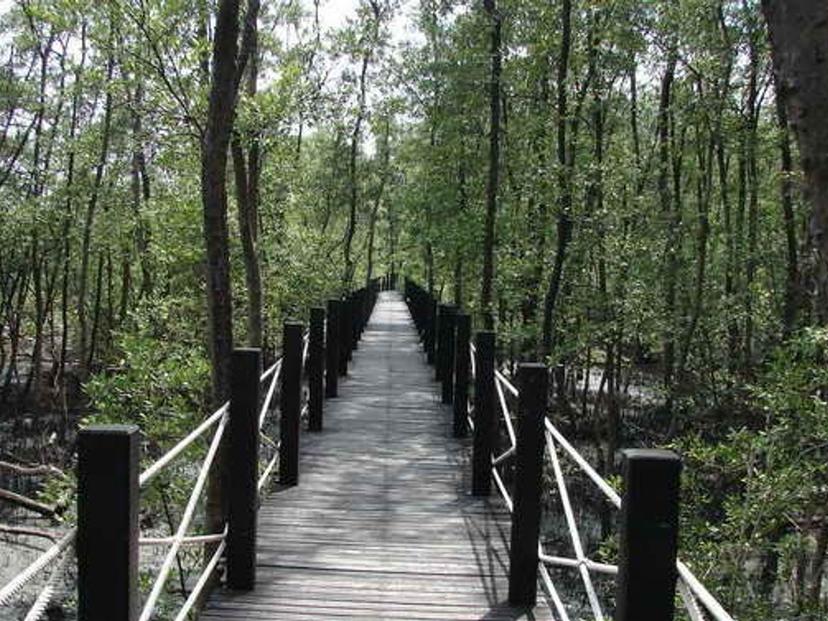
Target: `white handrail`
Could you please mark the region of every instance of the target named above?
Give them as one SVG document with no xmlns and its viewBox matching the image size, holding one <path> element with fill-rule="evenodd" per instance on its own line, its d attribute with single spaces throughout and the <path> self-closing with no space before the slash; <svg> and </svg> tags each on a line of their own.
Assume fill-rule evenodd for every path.
<svg viewBox="0 0 828 621">
<path fill-rule="evenodd" d="M 540 543 L 539 569 L 543 584 L 552 599 L 556 612 L 562 621 L 570 620 L 555 589 L 545 564 L 577 568 L 581 574 L 595 619 L 603 619 L 603 614 L 589 575 L 590 571 L 609 574 L 617 574 L 618 566 L 594 562 L 584 556 L 572 509 L 555 448 L 556 443 L 566 452 L 616 509 L 621 509 L 622 499 L 617 492 L 568 441 L 546 416 L 544 420 L 547 437 L 547 446 L 553 465 L 577 559 L 571 559 L 546 555 Z M 702 605 L 715 621 L 734 621 L 733 617 L 725 611 L 715 598 L 681 561 L 677 561 L 679 594 L 692 621 L 706 621 L 698 606 Z M 520 392 L 503 373 L 495 369 L 495 381 L 500 407 L 509 435 L 511 447 L 502 454 L 492 460 L 492 473 L 497 487 L 509 511 L 513 512 L 513 502 L 496 467 L 515 452 L 516 440 L 503 388 L 517 398 Z M 476 347 L 470 342 L 469 347 L 472 375 L 476 372 Z M 467 415 L 470 427 L 474 429 L 472 417 Z"/>
<path fill-rule="evenodd" d="M 274 373 L 277 367 L 281 364 L 282 359 L 281 357 L 275 361 L 268 369 L 264 371 L 260 377 L 260 382 L 264 382 L 270 375 Z"/>
<path fill-rule="evenodd" d="M 495 370 L 495 378 L 504 384 L 508 390 L 514 397 L 518 397 L 519 391 L 503 373 L 496 369 Z"/>
<path fill-rule="evenodd" d="M 679 578 L 677 581 L 677 587 L 682 601 L 691 621 L 706 621 L 705 617 L 700 608 L 697 600 L 683 579 Z"/>
<path fill-rule="evenodd" d="M 513 512 L 513 503 L 512 499 L 507 490 L 498 471 L 493 465 L 491 470 L 497 487 L 510 513 Z"/>
<path fill-rule="evenodd" d="M 581 560 L 573 558 L 554 556 L 542 553 L 538 555 L 540 561 L 548 565 L 577 569 L 581 565 L 586 566 L 588 570 L 609 575 L 617 575 L 618 571 L 617 565 L 606 564 L 593 561 L 587 557 Z"/>
<path fill-rule="evenodd" d="M 612 504 L 619 510 L 621 506 L 621 497 L 609 484 L 579 453 L 554 426 L 548 418 L 545 418 L 545 426 L 548 432 L 573 459 L 587 475 L 605 495 Z"/>
<path fill-rule="evenodd" d="M 694 596 L 710 613 L 718 621 L 734 621 L 733 617 L 722 607 L 714 597 L 695 576 L 689 568 L 682 561 L 677 561 L 677 567 L 680 578 L 684 581 Z"/>
<path fill-rule="evenodd" d="M 501 408 L 501 413 L 504 420 L 512 447 L 516 446 L 516 436 L 511 419 L 511 414 L 505 399 L 505 397 L 501 382 L 495 381 L 495 384 Z"/>
<path fill-rule="evenodd" d="M 54 567 L 50 576 L 27 613 L 23 621 L 38 621 L 46 611 L 47 607 L 54 597 L 58 580 L 62 575 L 65 567 L 71 555 L 65 553 Z"/>
<path fill-rule="evenodd" d="M 470 366 L 471 372 L 471 376 L 473 379 L 476 378 L 476 348 L 472 342 L 469 345 Z"/>
<path fill-rule="evenodd" d="M 553 605 L 561 621 L 570 621 L 567 611 L 559 595 L 556 590 L 546 567 L 543 563 L 539 563 L 539 572 L 541 576 L 542 582 L 553 603 Z M 539 543 L 539 556 L 543 556 L 543 548 Z"/>
<path fill-rule="evenodd" d="M 72 528 L 56 543 L 49 548 L 9 582 L 0 590 L 0 606 L 4 606 L 8 605 L 13 597 L 17 595 L 20 590 L 54 560 L 60 556 L 75 540 L 77 532 L 77 528 Z"/>
<path fill-rule="evenodd" d="M 140 616 L 138 621 L 149 621 L 178 551 L 184 538 L 195 511 L 199 497 L 206 481 L 208 473 L 218 451 L 229 417 L 225 415 L 221 419 L 201 468 L 175 535 L 175 540 L 171 545 L 163 562 Z"/>
<path fill-rule="evenodd" d="M 165 454 L 143 471 L 139 477 L 139 487 L 143 487 L 152 479 L 167 465 L 199 437 L 220 420 L 229 410 L 229 400 L 184 438 Z"/>
<path fill-rule="evenodd" d="M 226 540 L 227 528 L 225 527 L 223 539 L 213 554 L 210 560 L 204 569 L 190 594 L 174 620 L 177 621 L 186 621 L 187 616 L 192 608 L 198 600 L 208 581 L 224 552 L 226 545 Z"/>
<path fill-rule="evenodd" d="M 258 422 L 260 431 L 262 429 L 280 378 L 282 367 L 282 358 L 274 366 L 274 371 L 273 378 L 270 383 L 267 393 L 259 414 L 259 418 Z"/>
<path fill-rule="evenodd" d="M 281 444 L 281 442 L 274 444 L 275 449 L 275 453 L 267 465 L 260 477 L 257 484 L 257 490 L 259 493 L 263 489 L 275 466 L 279 459 L 280 454 L 279 451 Z"/>
<path fill-rule="evenodd" d="M 583 549 L 580 535 L 572 508 L 563 474 L 553 442 L 547 442 L 546 447 L 552 463 L 556 481 L 568 528 L 572 545 L 578 562 L 578 569 L 582 579 L 589 603 L 596 621 L 603 621 L 604 616 L 588 570 L 584 563 L 586 559 Z"/>
<path fill-rule="evenodd" d="M 211 534 L 207 535 L 199 535 L 184 537 L 180 540 L 181 545 L 195 545 L 208 543 L 221 542 L 224 538 L 224 534 Z M 155 546 L 170 545 L 176 542 L 176 538 L 174 535 L 165 537 L 143 537 L 139 538 L 139 545 L 148 547 Z"/>
</svg>

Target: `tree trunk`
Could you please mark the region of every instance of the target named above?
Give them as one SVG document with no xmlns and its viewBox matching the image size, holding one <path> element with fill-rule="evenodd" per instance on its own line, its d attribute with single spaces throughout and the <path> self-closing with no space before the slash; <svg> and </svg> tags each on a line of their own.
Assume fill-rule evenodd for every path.
<svg viewBox="0 0 828 621">
<path fill-rule="evenodd" d="M 238 134 L 234 134 L 231 148 L 235 178 L 238 224 L 241 242 L 245 273 L 245 281 L 247 292 L 247 342 L 250 347 L 262 347 L 262 293 L 260 269 L 254 230 L 255 226 L 252 221 L 254 213 L 252 205 L 254 198 L 251 191 L 250 162 L 246 162 L 244 152 Z"/>
<path fill-rule="evenodd" d="M 783 332 L 786 337 L 791 335 L 796 328 L 798 316 L 802 303 L 802 295 L 799 270 L 799 262 L 797 244 L 796 223 L 793 198 L 794 190 L 792 179 L 793 171 L 793 161 L 790 142 L 790 131 L 786 108 L 778 82 L 778 76 L 774 75 L 775 83 L 775 103 L 777 123 L 779 132 L 780 170 L 780 203 L 782 211 L 786 242 L 786 279 L 783 309 Z"/>
<path fill-rule="evenodd" d="M 572 196 L 572 169 L 574 163 L 567 151 L 568 99 L 567 93 L 572 39 L 571 24 L 572 4 L 571 0 L 561 0 L 561 47 L 557 71 L 557 142 L 558 186 L 557 243 L 553 267 L 545 297 L 544 306 L 540 355 L 542 360 L 547 358 L 551 353 L 553 342 L 553 323 L 559 296 L 568 246 L 572 237 L 573 222 L 571 218 Z"/>
<path fill-rule="evenodd" d="M 109 152 L 113 99 L 111 84 L 113 76 L 115 62 L 114 53 L 110 50 L 107 62 L 106 91 L 99 158 L 96 166 L 95 175 L 85 214 L 82 238 L 81 261 L 81 269 L 79 279 L 77 310 L 79 330 L 78 353 L 83 370 L 86 371 L 91 358 L 88 351 L 89 339 L 89 329 L 87 319 L 86 297 L 88 286 L 92 230 L 94 222 L 94 218 Z M 114 31 L 115 26 L 113 22 L 110 27 Z M 115 38 L 110 35 L 110 42 Z"/>
<path fill-rule="evenodd" d="M 390 159 L 390 117 L 386 117 L 384 124 L 384 134 L 381 147 L 382 156 L 380 178 L 380 182 L 374 200 L 374 204 L 370 215 L 366 273 L 366 286 L 370 286 L 370 283 L 373 277 L 374 267 L 376 224 L 386 185 L 389 171 Z"/>
<path fill-rule="evenodd" d="M 666 323 L 663 333 L 663 378 L 666 396 L 665 408 L 671 417 L 674 392 L 675 341 L 675 309 L 677 260 L 675 243 L 673 198 L 669 183 L 670 171 L 670 117 L 671 93 L 676 64 L 676 54 L 671 51 L 662 77 L 657 122 L 659 171 L 657 183 L 661 210 L 667 230 L 665 235 L 664 280 L 664 298 Z"/>
<path fill-rule="evenodd" d="M 367 100 L 367 75 L 378 33 L 380 14 L 380 6 L 372 0 L 371 5 L 373 13 L 373 33 L 364 36 L 362 42 L 364 47 L 359 82 L 358 106 L 351 137 L 349 156 L 349 215 L 345 238 L 344 253 L 344 260 L 343 289 L 347 292 L 351 287 L 353 282 L 355 267 L 352 255 L 352 247 L 356 229 L 358 197 L 357 163 L 362 125 L 366 116 Z"/>
<path fill-rule="evenodd" d="M 245 20 L 245 39 L 239 56 L 239 0 L 220 0 L 215 25 L 212 58 L 212 72 L 207 116 L 201 151 L 201 194 L 203 209 L 203 230 L 205 239 L 209 347 L 211 363 L 212 397 L 213 405 L 217 407 L 229 397 L 230 360 L 233 347 L 231 282 L 230 278 L 226 175 L 228 150 L 235 114 L 239 85 L 246 61 L 245 55 L 250 29 L 255 28 L 259 5 L 258 0 L 249 0 Z M 218 466 L 212 469 L 208 486 L 207 519 L 209 532 L 221 532 L 224 525 L 224 503 L 221 485 L 224 468 L 223 454 L 216 457 Z"/>
<path fill-rule="evenodd" d="M 796 133 L 806 184 L 806 196 L 811 204 L 810 241 L 814 255 L 815 316 L 822 325 L 828 323 L 828 124 L 824 123 L 828 115 L 828 3 L 809 0 L 762 0 L 763 9 L 769 29 L 774 68 L 778 76 L 779 89 L 787 109 L 789 120 Z"/>
<path fill-rule="evenodd" d="M 747 251 L 744 290 L 744 309 L 745 317 L 743 363 L 745 369 L 749 369 L 753 366 L 754 350 L 754 282 L 756 278 L 756 268 L 758 261 L 758 213 L 759 209 L 758 148 L 758 95 L 759 54 L 756 30 L 753 26 L 747 34 L 749 59 L 745 117 L 746 147 L 746 163 L 748 203 Z M 745 7 L 746 11 L 751 9 Z"/>
<path fill-rule="evenodd" d="M 501 115 L 500 110 L 501 53 L 501 35 L 502 17 L 495 0 L 484 0 L 484 8 L 491 22 L 490 46 L 491 68 L 489 87 L 490 121 L 488 176 L 486 190 L 486 209 L 484 233 L 483 264 L 480 305 L 484 327 L 488 330 L 494 329 L 494 320 L 492 306 L 492 294 L 494 271 L 495 227 L 498 195 L 500 153 L 500 129 Z"/>
</svg>

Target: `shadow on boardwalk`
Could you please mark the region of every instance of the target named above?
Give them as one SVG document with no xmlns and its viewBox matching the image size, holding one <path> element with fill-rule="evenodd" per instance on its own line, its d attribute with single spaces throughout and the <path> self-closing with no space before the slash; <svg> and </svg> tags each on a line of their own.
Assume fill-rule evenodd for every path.
<svg viewBox="0 0 828 621">
<path fill-rule="evenodd" d="M 213 621 L 279 619 L 294 621 L 316 619 L 485 620 L 552 619 L 544 603 L 532 611 L 515 610 L 504 603 L 507 595 L 509 516 L 497 502 L 469 496 L 468 443 L 451 439 L 451 410 L 439 404 L 432 370 L 425 363 L 407 310 L 398 293 L 382 293 L 354 358 L 348 378 L 340 384 L 339 397 L 325 402 L 324 432 L 302 435 L 299 485 L 271 493 L 260 510 L 256 590 L 245 594 L 217 590 L 200 619 Z"/>
</svg>

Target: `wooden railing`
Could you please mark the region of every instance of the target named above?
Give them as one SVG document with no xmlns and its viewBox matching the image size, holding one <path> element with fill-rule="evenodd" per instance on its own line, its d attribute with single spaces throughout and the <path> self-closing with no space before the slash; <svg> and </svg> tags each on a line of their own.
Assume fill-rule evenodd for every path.
<svg viewBox="0 0 828 621">
<path fill-rule="evenodd" d="M 252 590 L 255 583 L 256 521 L 260 498 L 270 476 L 277 471 L 281 485 L 296 485 L 299 481 L 299 444 L 302 416 L 307 415 L 307 431 L 318 432 L 323 428 L 324 399 L 337 396 L 338 378 L 348 373 L 348 363 L 371 314 L 379 290 L 393 286 L 395 278 L 387 275 L 340 299 L 329 299 L 326 308 L 311 308 L 309 330 L 300 322 L 286 321 L 283 326 L 282 355 L 262 373 L 262 351 L 256 348 L 234 349 L 231 360 L 230 399 L 141 473 L 141 433 L 136 425 L 90 426 L 79 431 L 77 478 L 77 525 L 0 590 L 0 607 L 12 604 L 25 586 L 41 581 L 42 589 L 25 618 L 32 621 L 41 617 L 55 593 L 60 571 L 71 558 L 73 545 L 77 560 L 78 621 L 150 621 L 181 546 L 209 544 L 213 549 L 185 602 L 175 614 L 175 621 L 184 621 L 201 598 L 222 557 L 226 564 L 226 586 L 239 590 Z M 141 492 L 157 475 L 185 453 L 186 449 L 213 429 L 213 436 L 173 537 L 140 537 L 139 514 Z M 210 470 L 220 458 L 224 465 L 224 493 L 226 497 L 226 523 L 222 533 L 188 534 L 199 500 L 205 488 Z M 164 560 L 147 597 L 142 600 L 139 590 L 139 546 L 167 546 Z M 279 403 L 278 441 L 265 433 L 265 422 Z M 273 456 L 263 461 L 260 456 L 262 442 L 273 448 Z"/>
<path fill-rule="evenodd" d="M 558 593 L 547 567 L 566 568 L 579 572 L 593 620 L 603 621 L 605 617 L 592 574 L 615 576 L 615 621 L 673 620 L 677 591 L 684 609 L 691 621 L 734 621 L 677 555 L 679 502 L 680 457 L 668 450 L 623 450 L 624 498 L 595 470 L 552 423 L 547 406 L 549 372 L 543 363 L 520 363 L 515 384 L 496 368 L 494 331 L 478 331 L 471 344 L 471 319 L 458 308 L 442 304 L 412 280 L 405 280 L 405 297 L 422 339 L 427 361 L 434 364 L 443 403 L 453 405 L 453 430 L 457 438 L 473 430 L 471 494 L 488 497 L 494 484 L 512 516 L 509 576 L 509 600 L 512 605 L 535 606 L 539 579 L 559 620 L 570 621 L 569 609 Z M 619 534 L 620 552 L 617 566 L 593 561 L 586 555 L 558 453 L 559 449 L 580 470 L 614 508 L 620 510 Z M 573 556 L 547 554 L 539 537 L 542 512 L 543 477 L 545 467 L 553 474 L 572 546 Z M 473 385 L 473 398 L 469 398 L 469 387 Z"/>
</svg>

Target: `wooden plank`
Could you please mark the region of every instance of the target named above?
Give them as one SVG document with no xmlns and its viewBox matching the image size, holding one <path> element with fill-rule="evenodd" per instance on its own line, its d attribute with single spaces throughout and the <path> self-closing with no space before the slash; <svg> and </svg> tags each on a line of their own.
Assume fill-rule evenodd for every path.
<svg viewBox="0 0 828 621">
<path fill-rule="evenodd" d="M 325 403 L 325 431 L 320 434 L 305 434 L 301 442 L 299 486 L 273 489 L 259 512 L 256 590 L 244 594 L 217 589 L 200 618 L 211 621 L 282 619 L 293 621 L 320 619 L 374 620 L 386 619 L 415 621 L 553 619 L 545 601 L 531 611 L 507 606 L 509 514 L 498 500 L 470 496 L 469 441 L 452 439 L 452 409 L 439 403 L 438 384 L 433 381 L 404 303 L 395 292 L 384 292 L 380 298 L 347 377 L 338 385 L 338 397 Z"/>
</svg>

